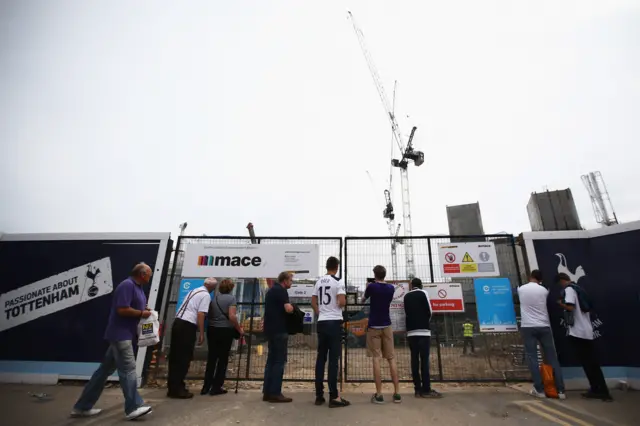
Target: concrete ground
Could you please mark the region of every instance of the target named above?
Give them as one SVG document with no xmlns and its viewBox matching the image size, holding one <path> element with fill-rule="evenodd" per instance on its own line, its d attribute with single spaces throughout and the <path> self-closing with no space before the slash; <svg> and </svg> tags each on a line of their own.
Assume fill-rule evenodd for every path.
<svg viewBox="0 0 640 426">
<path fill-rule="evenodd" d="M 531 385 L 510 387 L 498 386 L 459 386 L 438 384 L 437 389 L 443 391 L 444 397 L 439 400 L 415 399 L 409 388 L 403 388 L 403 404 L 372 405 L 369 401 L 372 390 L 371 385 L 345 386 L 345 396 L 354 405 L 346 408 L 334 409 L 313 406 L 313 394 L 309 389 L 291 388 L 284 392 L 295 399 L 292 404 L 270 404 L 262 402 L 260 391 L 240 389 L 239 393 L 213 397 L 196 395 L 192 400 L 170 400 L 165 397 L 166 389 L 143 389 L 141 393 L 144 399 L 153 406 L 153 413 L 137 421 L 141 424 L 191 426 L 208 425 L 243 425 L 248 426 L 277 424 L 281 426 L 318 425 L 371 425 L 410 424 L 452 426 L 457 425 L 491 426 L 498 425 L 548 426 L 559 425 L 598 426 L 637 425 L 640 414 L 640 392 L 615 391 L 613 403 L 581 400 L 578 393 L 569 393 L 567 401 L 536 400 L 524 393 Z M 68 417 L 71 407 L 81 391 L 81 386 L 67 386 L 0 385 L 1 425 L 6 426 L 69 426 L 112 425 L 124 423 L 123 398 L 118 386 L 106 389 L 97 406 L 105 410 L 101 415 L 90 419 L 72 419 Z M 29 394 L 46 393 L 47 397 L 41 399 Z M 385 385 L 386 397 L 390 398 L 389 385 Z"/>
</svg>

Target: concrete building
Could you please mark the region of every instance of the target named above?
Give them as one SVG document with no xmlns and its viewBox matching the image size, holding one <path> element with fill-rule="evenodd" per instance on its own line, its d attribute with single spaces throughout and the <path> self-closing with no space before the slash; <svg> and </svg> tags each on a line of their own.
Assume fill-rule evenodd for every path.
<svg viewBox="0 0 640 426">
<path fill-rule="evenodd" d="M 550 191 L 539 193 L 532 193 L 529 201 L 527 205 L 527 210 L 532 231 L 582 230 L 573 197 L 570 188 L 564 190 Z"/>
<path fill-rule="evenodd" d="M 479 204 L 477 201 L 476 203 L 453 206 L 447 206 L 447 213 L 449 232 L 450 235 L 484 235 L 484 232 Z"/>
</svg>

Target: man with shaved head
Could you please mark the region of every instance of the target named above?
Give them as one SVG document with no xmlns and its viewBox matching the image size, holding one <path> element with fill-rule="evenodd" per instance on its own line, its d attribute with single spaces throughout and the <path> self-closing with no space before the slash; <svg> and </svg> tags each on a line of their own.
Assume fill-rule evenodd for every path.
<svg viewBox="0 0 640 426">
<path fill-rule="evenodd" d="M 136 362 L 133 348 L 137 345 L 137 330 L 140 319 L 149 317 L 151 313 L 146 306 L 147 300 L 142 287 L 150 282 L 152 274 L 151 268 L 144 263 L 139 263 L 133 269 L 130 276 L 118 285 L 113 293 L 112 307 L 104 337 L 109 342 L 109 347 L 101 364 L 85 387 L 79 399 L 76 403 L 71 413 L 71 417 L 91 417 L 99 414 L 102 410 L 93 408 L 100 396 L 108 378 L 117 370 L 125 401 L 125 412 L 127 420 L 134 420 L 151 412 L 151 407 L 144 404 L 137 390 Z"/>
</svg>

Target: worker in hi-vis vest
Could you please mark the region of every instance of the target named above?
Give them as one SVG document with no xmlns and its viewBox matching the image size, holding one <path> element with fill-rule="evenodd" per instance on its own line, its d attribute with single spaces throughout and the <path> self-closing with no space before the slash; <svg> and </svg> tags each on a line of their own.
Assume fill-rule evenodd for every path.
<svg viewBox="0 0 640 426">
<path fill-rule="evenodd" d="M 467 319 L 463 324 L 463 332 L 464 342 L 463 351 L 463 355 L 467 355 L 467 348 L 470 344 L 472 354 L 475 353 L 475 350 L 473 338 L 473 329 L 474 327 L 470 319 Z"/>
</svg>

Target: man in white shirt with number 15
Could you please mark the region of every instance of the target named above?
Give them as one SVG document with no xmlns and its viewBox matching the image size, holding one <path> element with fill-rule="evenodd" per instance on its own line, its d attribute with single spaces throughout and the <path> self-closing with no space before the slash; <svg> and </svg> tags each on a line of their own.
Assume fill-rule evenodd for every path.
<svg viewBox="0 0 640 426">
<path fill-rule="evenodd" d="M 344 281 L 336 276 L 338 272 L 340 261 L 335 257 L 328 257 L 326 264 L 327 274 L 317 281 L 312 298 L 312 306 L 317 316 L 318 350 L 315 375 L 316 383 L 316 405 L 321 405 L 325 402 L 323 385 L 325 366 L 328 354 L 329 361 L 328 376 L 328 384 L 330 396 L 329 407 L 333 408 L 349 406 L 349 402 L 339 397 L 337 385 L 338 366 L 341 349 L 342 325 L 343 317 L 342 310 L 346 304 L 346 294 Z"/>
</svg>

